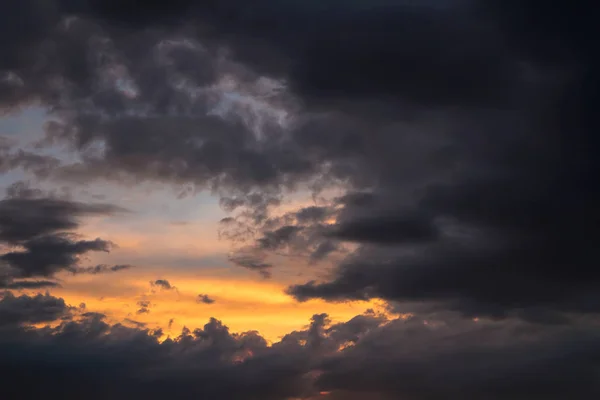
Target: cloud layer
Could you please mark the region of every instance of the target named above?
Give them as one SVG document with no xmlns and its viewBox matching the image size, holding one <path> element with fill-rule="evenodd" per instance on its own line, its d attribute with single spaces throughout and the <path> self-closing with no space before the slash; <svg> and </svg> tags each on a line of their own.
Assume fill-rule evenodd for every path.
<svg viewBox="0 0 600 400">
<path fill-rule="evenodd" d="M 5 395 L 32 398 L 37 395 L 74 397 L 84 393 L 94 399 L 124 399 L 134 395 L 156 400 L 166 395 L 187 398 L 219 396 L 224 399 L 275 399 L 304 398 L 337 399 L 354 393 L 355 398 L 392 399 L 400 395 L 413 399 L 443 399 L 452 396 L 493 399 L 568 398 L 580 399 L 599 390 L 596 366 L 600 343 L 596 327 L 588 324 L 587 329 L 558 327 L 549 329 L 515 320 L 505 323 L 482 320 L 475 322 L 447 315 L 390 319 L 374 313 L 359 315 L 347 322 L 332 324 L 325 314 L 315 315 L 306 329 L 292 332 L 270 346 L 257 332 L 231 333 L 222 322 L 212 319 L 202 329 L 190 330 L 185 328 L 179 336 L 159 342 L 160 332 L 109 324 L 100 313 L 82 313 L 66 306 L 61 299 L 39 295 L 35 297 L 5 295 L 0 302 L 0 347 L 5 355 L 0 362 L 0 368 L 8 384 L 3 388 Z M 69 318 L 56 327 L 31 330 L 24 326 L 58 318 Z M 27 375 L 29 385 L 16 385 Z"/>
<path fill-rule="evenodd" d="M 395 311 L 415 315 L 393 320 L 372 313 L 341 324 L 329 324 L 326 315 L 316 315 L 307 330 L 295 331 L 271 346 L 257 333 L 233 334 L 218 320 L 161 343 L 161 332 L 110 324 L 98 314 L 80 315 L 53 296 L 19 297 L 7 292 L 0 302 L 0 347 L 6 349 L 0 368 L 8 383 L 35 376 L 36 384 L 8 387 L 9 397 L 36 398 L 45 393 L 67 397 L 115 398 L 181 396 L 232 399 L 499 399 L 590 399 L 600 392 L 598 372 L 600 289 L 595 231 L 599 221 L 598 150 L 594 114 L 598 101 L 591 12 L 577 2 L 556 2 L 542 6 L 532 1 L 429 0 L 418 2 L 398 0 L 295 2 L 259 0 L 250 8 L 242 1 L 149 1 L 140 9 L 131 1 L 25 0 L 5 6 L 0 14 L 0 111 L 7 113 L 34 104 L 47 108 L 49 116 L 43 139 L 24 149 L 8 140 L 0 142 L 0 172 L 20 171 L 40 181 L 73 185 L 118 184 L 133 188 L 145 182 L 176 187 L 180 197 L 210 190 L 230 216 L 222 220 L 220 236 L 232 243 L 231 264 L 275 280 L 283 262 L 319 272 L 287 289 L 296 300 L 346 301 L 382 299 Z M 53 198 L 17 185 L 0 202 L 0 288 L 13 290 L 52 287 L 59 271 L 95 274 L 128 268 L 127 264 L 82 266 L 86 254 L 110 250 L 112 242 L 76 236 L 82 218 L 124 212 L 116 206 Z M 152 280 L 154 290 L 175 290 L 167 279 Z M 26 326 L 67 318 L 58 326 L 35 329 Z M 148 314 L 154 304 L 141 298 L 137 313 Z M 213 298 L 199 293 L 197 303 L 212 304 Z M 294 202 L 301 194 L 312 198 L 310 205 Z"/>
</svg>

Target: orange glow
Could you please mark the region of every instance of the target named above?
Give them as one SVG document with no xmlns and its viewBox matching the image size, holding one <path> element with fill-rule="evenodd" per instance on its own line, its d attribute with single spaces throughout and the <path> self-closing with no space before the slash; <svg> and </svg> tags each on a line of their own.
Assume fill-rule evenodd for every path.
<svg viewBox="0 0 600 400">
<path fill-rule="evenodd" d="M 85 310 L 106 314 L 108 321 L 114 323 L 130 320 L 142 323 L 150 329 L 161 328 L 165 335 L 178 336 L 184 327 L 192 329 L 203 327 L 211 317 L 219 319 L 234 332 L 256 330 L 268 340 L 273 341 L 292 331 L 305 328 L 314 314 L 327 313 L 334 322 L 345 321 L 369 309 L 384 310 L 376 301 L 368 302 L 328 303 L 317 299 L 300 303 L 284 293 L 288 285 L 318 278 L 327 271 L 326 266 L 307 266 L 305 260 L 292 258 L 278 260 L 271 280 L 263 280 L 254 272 L 237 267 L 228 268 L 225 257 L 232 243 L 219 240 L 217 235 L 218 221 L 211 222 L 190 220 L 185 223 L 170 224 L 150 218 L 123 224 L 122 219 L 108 218 L 91 218 L 79 232 L 86 238 L 100 237 L 118 244 L 110 253 L 94 253 L 81 263 L 86 265 L 107 264 L 134 264 L 136 268 L 100 275 L 80 275 L 64 274 L 59 277 L 62 287 L 50 289 L 51 294 L 63 298 L 69 304 L 76 307 L 85 302 Z M 315 204 L 307 201 L 295 201 L 285 205 L 278 211 L 283 212 Z M 158 279 L 168 280 L 175 289 L 167 290 L 149 284 Z M 196 301 L 200 293 L 215 300 L 211 305 Z M 148 302 L 149 306 L 141 314 L 139 302 Z"/>
<path fill-rule="evenodd" d="M 376 302 L 342 303 L 331 304 L 318 300 L 300 303 L 284 293 L 285 284 L 273 281 L 258 280 L 254 275 L 248 278 L 239 277 L 199 276 L 186 271 L 166 270 L 151 272 L 133 269 L 113 274 L 91 276 L 87 275 L 68 276 L 62 287 L 51 290 L 53 295 L 63 297 L 68 304 L 76 306 L 84 302 L 87 310 L 106 314 L 113 323 L 129 319 L 147 324 L 148 328 L 162 328 L 166 335 L 177 336 L 184 326 L 192 329 L 204 326 L 211 316 L 221 320 L 234 332 L 256 330 L 268 340 L 275 341 L 291 331 L 305 328 L 313 314 L 327 312 L 333 321 L 344 321 L 364 312 L 369 308 L 382 309 Z M 167 279 L 176 289 L 168 290 L 150 286 L 150 280 Z M 150 301 L 149 313 L 138 313 L 137 301 Z M 216 301 L 212 304 L 197 303 L 197 297 L 202 292 Z"/>
</svg>

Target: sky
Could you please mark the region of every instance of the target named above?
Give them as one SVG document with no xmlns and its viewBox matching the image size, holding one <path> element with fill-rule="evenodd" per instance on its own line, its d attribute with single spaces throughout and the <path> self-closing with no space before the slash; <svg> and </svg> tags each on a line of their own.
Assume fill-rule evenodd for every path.
<svg viewBox="0 0 600 400">
<path fill-rule="evenodd" d="M 87 399 L 352 400 L 517 400 L 590 399 L 600 396 L 600 278 L 596 235 L 599 226 L 598 139 L 594 134 L 598 87 L 592 12 L 583 3 L 494 0 L 217 1 L 181 0 L 136 2 L 132 0 L 23 0 L 0 5 L 0 377 L 1 399 Z"/>
</svg>

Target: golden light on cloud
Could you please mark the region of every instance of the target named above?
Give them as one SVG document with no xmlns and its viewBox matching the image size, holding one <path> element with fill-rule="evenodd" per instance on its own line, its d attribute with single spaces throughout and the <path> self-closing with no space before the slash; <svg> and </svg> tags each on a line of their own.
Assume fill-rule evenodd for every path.
<svg viewBox="0 0 600 400">
<path fill-rule="evenodd" d="M 221 320 L 234 332 L 256 330 L 268 340 L 274 341 L 291 331 L 305 327 L 313 314 L 326 312 L 333 321 L 345 321 L 369 309 L 382 310 L 381 305 L 376 302 L 332 303 L 316 300 L 300 303 L 284 293 L 286 285 L 275 281 L 259 280 L 254 276 L 249 278 L 241 277 L 200 276 L 189 271 L 165 270 L 151 272 L 133 269 L 113 274 L 66 276 L 62 287 L 51 290 L 53 295 L 64 298 L 67 303 L 74 306 L 85 303 L 87 310 L 106 314 L 109 320 L 117 323 L 127 319 L 143 323 L 149 328 L 162 328 L 166 335 L 177 336 L 185 326 L 191 329 L 204 326 L 211 317 Z M 167 279 L 172 288 L 168 289 L 152 283 L 159 279 Z M 197 299 L 200 293 L 215 301 L 209 305 Z M 145 302 L 147 311 L 139 312 L 142 308 L 139 302 Z"/>
<path fill-rule="evenodd" d="M 135 268 L 108 274 L 92 275 L 79 275 L 65 274 L 60 276 L 62 287 L 51 289 L 52 294 L 64 298 L 69 305 L 77 306 L 85 302 L 86 310 L 106 314 L 110 322 L 144 323 L 149 329 L 161 328 L 166 335 L 177 336 L 185 326 L 191 329 L 202 327 L 213 317 L 222 321 L 234 332 L 258 330 L 266 339 L 274 341 L 288 332 L 306 327 L 313 314 L 327 313 L 333 321 L 345 321 L 369 309 L 383 310 L 376 302 L 328 303 L 317 299 L 300 303 L 284 293 L 288 285 L 320 277 L 302 260 L 288 257 L 277 261 L 272 280 L 262 280 L 253 272 L 238 267 L 228 268 L 224 256 L 232 245 L 216 235 L 218 221 L 189 220 L 184 223 L 168 224 L 153 218 L 143 218 L 124 225 L 118 218 L 95 218 L 87 221 L 80 231 L 83 236 L 89 238 L 101 237 L 109 239 L 117 245 L 111 252 L 90 254 L 84 264 L 134 264 Z M 312 201 L 295 199 L 291 204 L 284 205 L 279 212 L 315 205 Z M 172 289 L 150 284 L 160 279 L 168 281 Z M 204 300 L 197 298 L 200 294 L 208 297 Z M 321 265 L 321 274 L 328 270 Z"/>
</svg>

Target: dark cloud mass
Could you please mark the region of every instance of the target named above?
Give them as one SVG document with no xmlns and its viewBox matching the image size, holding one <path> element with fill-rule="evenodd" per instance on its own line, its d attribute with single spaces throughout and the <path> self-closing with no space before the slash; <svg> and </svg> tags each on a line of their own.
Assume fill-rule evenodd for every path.
<svg viewBox="0 0 600 400">
<path fill-rule="evenodd" d="M 67 231 L 78 227 L 78 219 L 85 216 L 108 215 L 122 210 L 114 206 L 101 204 L 88 204 L 48 198 L 8 198 L 0 201 L 0 240 L 16 244 L 37 237 L 62 231 Z"/>
<path fill-rule="evenodd" d="M 39 294 L 33 297 L 24 295 L 18 297 L 8 292 L 1 294 L 0 305 L 0 329 L 14 326 L 23 325 L 45 323 L 54 321 L 69 314 L 69 308 L 65 303 L 63 299 L 53 297 L 47 294 L 43 295 Z"/>
<path fill-rule="evenodd" d="M 72 231 L 78 229 L 82 216 L 105 216 L 125 211 L 117 207 L 105 204 L 87 204 L 41 196 L 41 191 L 29 188 L 22 185 L 12 185 L 7 192 L 8 196 L 0 202 L 0 242 L 2 249 L 0 256 L 0 287 L 11 289 L 31 289 L 58 286 L 58 283 L 46 280 L 18 280 L 24 278 L 52 278 L 61 271 L 96 274 L 106 272 L 114 272 L 131 267 L 124 265 L 85 267 L 80 265 L 82 257 L 91 252 L 109 251 L 114 243 L 98 238 L 91 240 L 84 240 Z"/>
<path fill-rule="evenodd" d="M 585 2 L 485 0 L 254 1 L 153 0 L 139 6 L 133 1 L 21 0 L 0 6 L 0 110 L 5 114 L 34 103 L 48 108 L 51 120 L 37 149 L 21 149 L 0 141 L 0 173 L 19 169 L 37 178 L 84 183 L 106 180 L 131 185 L 147 181 L 175 186 L 182 195 L 205 189 L 221 197 L 221 207 L 232 215 L 221 221 L 221 236 L 236 245 L 229 261 L 268 278 L 277 274 L 276 256 L 295 256 L 315 265 L 334 264 L 325 278 L 291 285 L 287 292 L 301 302 L 317 298 L 333 301 L 383 299 L 393 308 L 418 315 L 384 323 L 375 315 L 360 316 L 344 324 L 330 326 L 325 315 L 315 316 L 309 329 L 291 333 L 270 347 L 256 332 L 233 336 L 218 320 L 161 343 L 156 332 L 113 325 L 93 316 L 51 328 L 31 329 L 23 326 L 59 317 L 60 304 L 46 297 L 2 297 L 0 310 L 10 323 L 0 330 L 0 369 L 8 398 L 43 398 L 45 392 L 63 398 L 173 398 L 419 400 L 446 399 L 589 399 L 598 397 L 600 282 L 597 229 L 600 219 L 598 143 L 595 114 L 598 89 L 595 12 Z M 0 204 L 0 241 L 8 247 L 0 257 L 0 288 L 43 288 L 57 271 L 107 272 L 121 266 L 81 267 L 79 258 L 89 252 L 109 250 L 110 242 L 74 237 L 79 218 L 122 211 L 107 205 L 90 205 L 46 198 L 17 187 Z M 65 145 L 78 161 L 68 162 L 44 155 L 41 149 Z M 314 204 L 283 210 L 286 200 L 303 191 L 312 193 Z M 157 279 L 152 285 L 171 290 L 170 282 Z M 143 300 L 137 313 L 149 313 L 150 302 Z"/>
<path fill-rule="evenodd" d="M 583 329 L 558 326 L 549 327 L 512 320 L 505 322 L 482 320 L 475 322 L 450 314 L 424 319 L 417 317 L 391 319 L 369 312 L 342 323 L 331 324 L 326 314 L 315 315 L 305 329 L 291 332 L 270 346 L 257 332 L 233 333 L 219 321 L 212 318 L 202 329 L 190 330 L 185 328 L 179 336 L 162 341 L 157 340 L 160 333 L 140 326 L 109 325 L 102 314 L 84 313 L 55 327 L 32 330 L 26 326 L 76 312 L 67 307 L 61 299 L 39 295 L 35 297 L 6 295 L 0 302 L 0 312 L 3 316 L 0 332 L 0 369 L 6 382 L 2 392 L 10 398 L 32 398 L 43 393 L 52 398 L 74 398 L 83 393 L 93 399 L 126 399 L 133 395 L 151 399 L 163 398 L 167 395 L 182 399 L 217 396 L 223 399 L 396 399 L 399 393 L 411 399 L 440 399 L 463 396 L 486 399 L 583 399 L 598 393 L 597 360 L 600 350 L 598 332 L 592 324 Z M 27 377 L 28 386 L 13 384 Z"/>
</svg>

